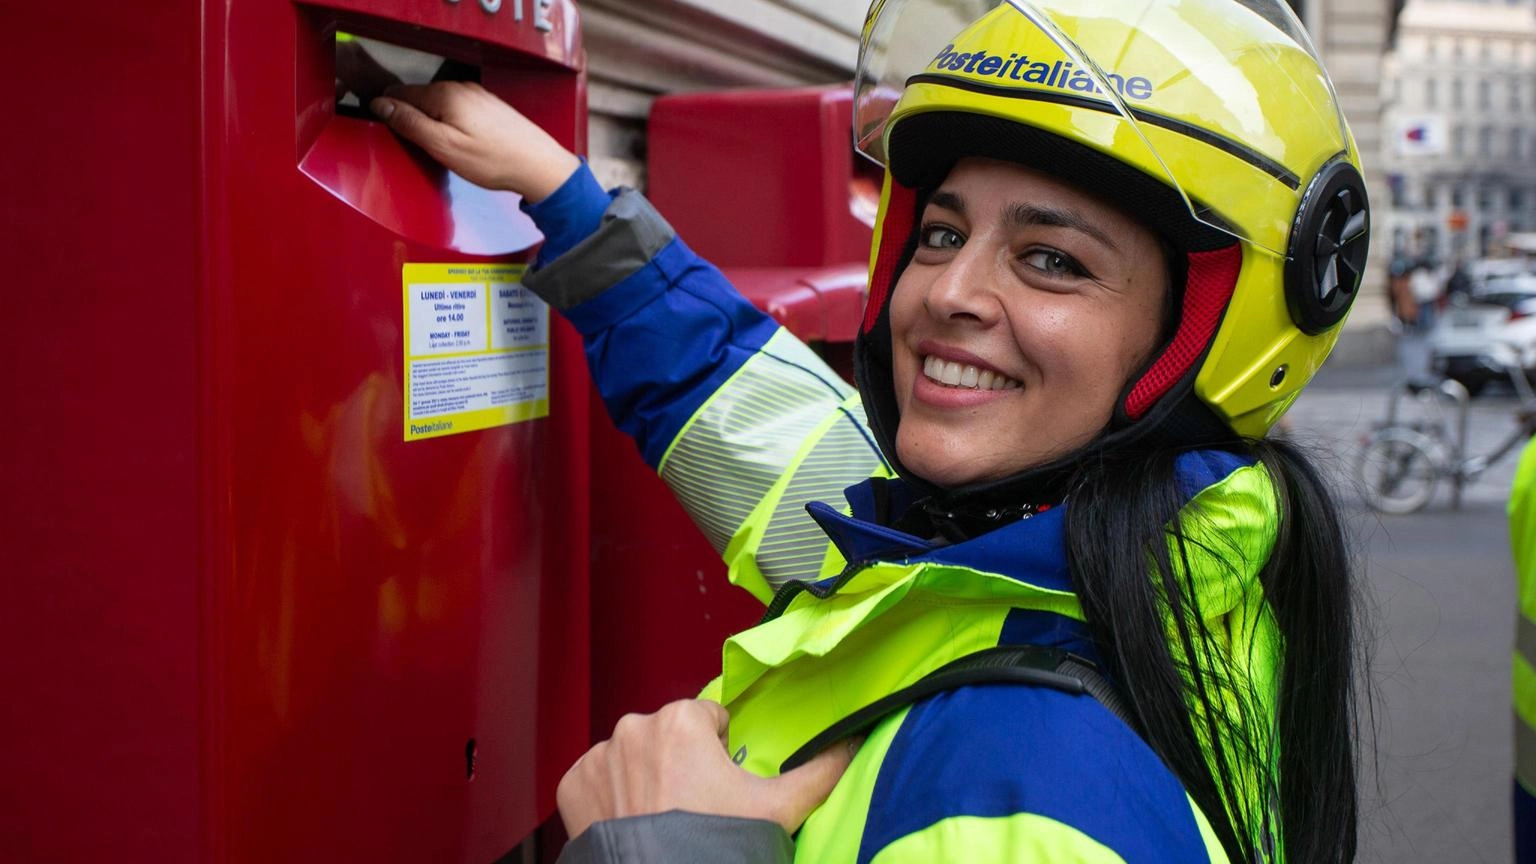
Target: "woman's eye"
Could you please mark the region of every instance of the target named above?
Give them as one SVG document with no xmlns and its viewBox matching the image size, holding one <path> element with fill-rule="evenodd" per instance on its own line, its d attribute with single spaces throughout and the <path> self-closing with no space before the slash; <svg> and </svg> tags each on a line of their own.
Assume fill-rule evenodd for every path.
<svg viewBox="0 0 1536 864">
<path fill-rule="evenodd" d="M 1020 258 L 1026 265 L 1052 276 L 1068 276 L 1083 275 L 1085 271 L 1070 257 L 1061 253 L 1047 250 L 1037 250 L 1024 255 Z"/>
<path fill-rule="evenodd" d="M 963 245 L 964 239 L 959 233 L 949 227 L 935 226 L 924 229 L 923 244 L 929 248 L 942 249 L 955 249 Z"/>
</svg>

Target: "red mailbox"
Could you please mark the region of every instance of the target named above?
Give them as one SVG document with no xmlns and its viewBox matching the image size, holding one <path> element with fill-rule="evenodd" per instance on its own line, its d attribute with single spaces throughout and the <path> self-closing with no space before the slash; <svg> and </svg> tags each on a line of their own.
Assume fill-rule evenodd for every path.
<svg viewBox="0 0 1536 864">
<path fill-rule="evenodd" d="M 744 295 L 818 350 L 846 378 L 852 379 L 852 345 L 862 317 L 873 221 L 878 204 L 881 170 L 854 154 L 851 141 L 851 86 L 670 95 L 655 101 L 648 130 L 649 196 L 689 245 L 720 267 Z M 601 403 L 594 400 L 593 453 L 593 731 L 603 737 L 624 712 L 652 710 L 669 700 L 689 697 L 719 671 L 719 647 L 727 636 L 753 624 L 764 610 L 758 601 L 725 582 L 722 562 L 654 473 L 603 416 Z"/>
<path fill-rule="evenodd" d="M 9 4 L 4 54 L 28 79 L 9 109 L 17 122 L 0 147 L 7 170 L 0 222 L 9 270 L 6 313 L 1 315 L 9 409 L 1 429 L 7 589 L 0 611 L 5 707 L 0 713 L 0 856 L 9 861 L 299 862 L 303 861 L 494 862 L 553 812 L 553 786 L 588 741 L 588 399 L 579 341 L 517 285 L 537 236 L 510 197 L 472 189 L 348 106 L 383 80 L 473 76 L 575 149 L 585 150 L 585 72 L 577 14 L 569 0 L 167 0 L 155 3 Z"/>
</svg>

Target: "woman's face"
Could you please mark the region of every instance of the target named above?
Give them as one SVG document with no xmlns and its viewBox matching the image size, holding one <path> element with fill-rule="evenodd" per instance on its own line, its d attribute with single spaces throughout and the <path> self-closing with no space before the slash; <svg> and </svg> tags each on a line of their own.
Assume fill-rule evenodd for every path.
<svg viewBox="0 0 1536 864">
<path fill-rule="evenodd" d="M 1105 427 L 1131 374 L 1150 357 L 1161 328 L 1168 279 L 1164 253 L 1156 237 L 1132 218 L 1069 185 L 1013 163 L 968 157 L 959 162 L 929 200 L 921 216 L 916 253 L 895 286 L 890 308 L 896 397 L 901 416 L 896 438 L 897 456 L 911 472 L 944 488 L 999 478 L 1057 458 L 1089 442 Z"/>
</svg>

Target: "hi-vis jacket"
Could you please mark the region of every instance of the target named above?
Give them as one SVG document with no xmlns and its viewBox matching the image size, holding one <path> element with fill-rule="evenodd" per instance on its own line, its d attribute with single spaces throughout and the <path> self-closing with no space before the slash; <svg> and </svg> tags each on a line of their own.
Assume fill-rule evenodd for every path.
<svg viewBox="0 0 1536 864">
<path fill-rule="evenodd" d="M 1001 644 L 1055 645 L 1098 659 L 1068 579 L 1063 534 L 1067 504 L 974 539 L 948 546 L 895 531 L 876 516 L 884 508 L 899 514 L 902 493 L 866 429 L 858 396 L 801 343 L 741 298 L 715 269 L 692 253 L 637 193 L 608 197 L 583 168 L 553 197 L 529 209 L 550 239 L 528 286 L 560 309 L 582 334 L 592 373 L 615 421 L 630 435 L 723 555 L 732 581 L 770 604 L 770 619 L 726 642 L 721 677 L 704 692 L 731 711 L 729 749 L 746 769 L 772 776 L 785 758 L 833 722 L 958 657 Z M 991 685 L 956 689 L 919 702 L 876 725 L 829 800 L 810 817 L 794 841 L 794 861 L 893 863 L 946 861 L 1163 862 L 1226 861 L 1206 818 L 1142 739 L 1093 698 L 1036 687 Z M 1277 637 L 1256 577 L 1274 542 L 1274 496 L 1263 469 L 1224 452 L 1196 452 L 1179 464 L 1196 590 L 1231 665 L 1251 680 L 1272 719 Z M 725 852 L 684 829 L 675 835 L 651 827 L 616 840 L 600 824 L 587 832 L 585 854 L 633 860 L 728 860 Z"/>
<path fill-rule="evenodd" d="M 1507 506 L 1510 538 L 1518 585 L 1519 608 L 1515 651 L 1513 655 L 1512 679 L 1515 716 L 1515 780 L 1514 787 L 1515 857 L 1517 864 L 1536 864 L 1536 438 L 1523 449 L 1516 472 Z"/>
</svg>

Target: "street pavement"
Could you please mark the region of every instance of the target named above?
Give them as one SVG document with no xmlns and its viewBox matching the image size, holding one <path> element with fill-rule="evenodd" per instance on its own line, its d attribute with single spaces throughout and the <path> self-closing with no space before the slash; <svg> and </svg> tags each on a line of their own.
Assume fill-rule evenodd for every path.
<svg viewBox="0 0 1536 864">
<path fill-rule="evenodd" d="M 1511 862 L 1509 798 L 1512 764 L 1510 661 L 1516 611 L 1514 578 L 1503 508 L 1519 450 L 1512 451 L 1466 488 L 1460 508 L 1452 509 L 1448 485 L 1442 484 L 1425 510 L 1408 516 L 1379 516 L 1364 505 L 1352 475 L 1360 441 L 1384 415 L 1396 373 L 1389 367 L 1325 367 L 1290 412 L 1293 439 L 1313 448 L 1339 487 L 1363 576 L 1363 595 L 1371 651 L 1359 861 L 1366 862 Z M 1469 452 L 1486 452 L 1514 428 L 1512 392 L 1493 390 L 1472 402 Z"/>
</svg>

